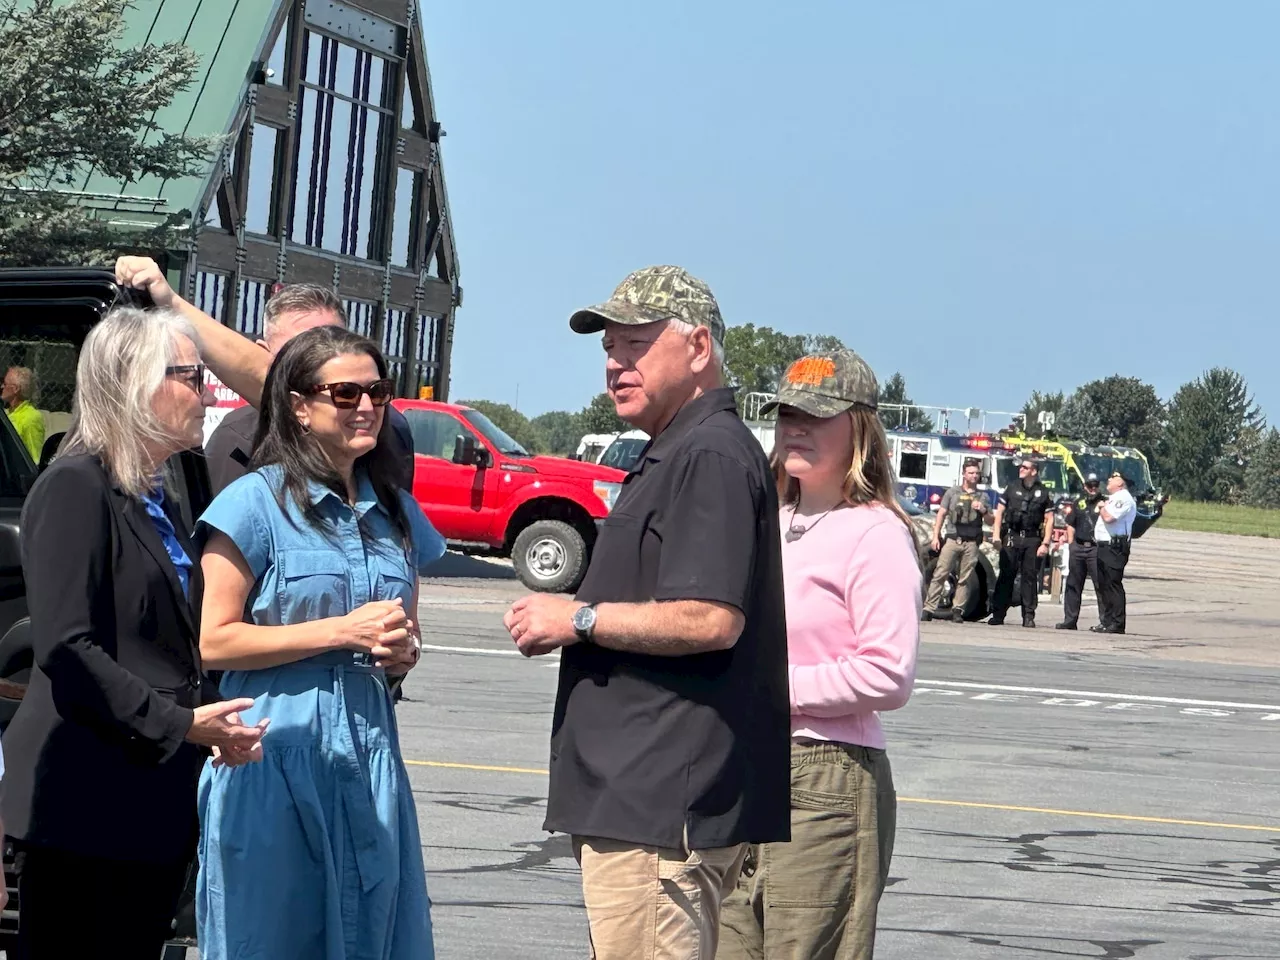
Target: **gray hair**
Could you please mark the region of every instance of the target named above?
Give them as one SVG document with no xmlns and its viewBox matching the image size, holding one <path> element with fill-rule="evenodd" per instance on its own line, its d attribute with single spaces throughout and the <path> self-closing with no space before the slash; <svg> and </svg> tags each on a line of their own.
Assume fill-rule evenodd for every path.
<svg viewBox="0 0 1280 960">
<path fill-rule="evenodd" d="M 723 376 L 724 366 L 724 346 L 712 335 L 713 369 Z M 670 328 L 687 337 L 692 335 L 698 327 L 684 320 L 672 317 L 669 321 Z"/>
<path fill-rule="evenodd" d="M 87 453 L 99 456 L 117 484 L 131 496 L 140 497 L 154 486 L 155 473 L 161 465 L 153 463 L 154 449 L 172 449 L 179 443 L 152 408 L 153 398 L 165 380 L 167 367 L 175 363 L 178 337 L 187 337 L 199 348 L 199 341 L 191 322 L 172 309 L 143 310 L 131 307 L 116 307 L 89 331 L 80 352 L 70 424 L 58 456 Z"/>
<path fill-rule="evenodd" d="M 270 340 L 280 319 L 287 314 L 316 311 L 321 310 L 334 312 L 341 323 L 345 323 L 345 312 L 342 302 L 332 289 L 309 283 L 297 283 L 286 285 L 268 299 L 264 313 L 263 340 Z"/>
<path fill-rule="evenodd" d="M 36 382 L 35 374 L 30 368 L 22 366 L 14 366 L 9 369 L 8 373 L 12 375 L 13 383 L 21 400 L 33 400 L 35 396 Z"/>
</svg>

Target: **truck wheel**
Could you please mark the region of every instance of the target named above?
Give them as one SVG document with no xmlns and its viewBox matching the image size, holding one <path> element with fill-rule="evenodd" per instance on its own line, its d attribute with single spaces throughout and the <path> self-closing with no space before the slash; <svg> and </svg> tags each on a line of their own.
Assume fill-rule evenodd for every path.
<svg viewBox="0 0 1280 960">
<path fill-rule="evenodd" d="M 567 592 L 576 589 L 585 573 L 587 558 L 587 548 L 583 537 L 572 525 L 561 521 L 543 520 L 531 524 L 518 534 L 512 548 L 512 558 L 517 577 L 530 589 L 541 592 Z"/>
</svg>

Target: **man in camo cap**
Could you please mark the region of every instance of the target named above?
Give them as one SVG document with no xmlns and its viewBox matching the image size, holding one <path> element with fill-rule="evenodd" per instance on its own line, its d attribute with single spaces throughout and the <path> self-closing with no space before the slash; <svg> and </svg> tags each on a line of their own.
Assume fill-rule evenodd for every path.
<svg viewBox="0 0 1280 960">
<path fill-rule="evenodd" d="M 790 733 L 786 638 L 776 489 L 764 452 L 738 416 L 734 393 L 722 386 L 723 319 L 708 285 L 676 266 L 655 266 L 628 275 L 606 302 L 573 313 L 570 328 L 579 333 L 603 332 L 607 388 L 621 417 L 653 438 L 627 478 L 599 535 L 575 600 L 540 593 L 516 602 L 503 621 L 521 652 L 533 657 L 563 647 L 553 726 L 546 830 L 570 834 L 581 870 L 593 955 L 598 960 L 715 957 L 719 935 L 721 903 L 736 883 L 749 844 L 790 838 Z"/>
</svg>

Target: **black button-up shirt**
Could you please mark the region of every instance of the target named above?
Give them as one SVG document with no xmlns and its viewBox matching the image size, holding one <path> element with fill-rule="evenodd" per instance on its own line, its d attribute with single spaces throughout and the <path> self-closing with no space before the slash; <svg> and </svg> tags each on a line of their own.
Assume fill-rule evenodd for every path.
<svg viewBox="0 0 1280 960">
<path fill-rule="evenodd" d="M 674 657 L 614 651 L 586 642 L 564 648 L 552 735 L 547 830 L 676 848 L 685 842 L 696 849 L 789 839 L 790 719 L 784 601 L 776 487 L 762 448 L 738 418 L 732 391 L 720 388 L 687 404 L 641 455 L 601 531 L 577 599 L 587 602 L 716 601 L 742 610 L 746 624 L 732 649 Z"/>
<path fill-rule="evenodd" d="M 1096 542 L 1096 527 L 1099 511 L 1105 500 L 1100 496 L 1091 498 L 1087 496 L 1082 496 L 1072 503 L 1072 509 L 1068 521 L 1075 529 L 1075 542 L 1085 541 Z"/>
</svg>

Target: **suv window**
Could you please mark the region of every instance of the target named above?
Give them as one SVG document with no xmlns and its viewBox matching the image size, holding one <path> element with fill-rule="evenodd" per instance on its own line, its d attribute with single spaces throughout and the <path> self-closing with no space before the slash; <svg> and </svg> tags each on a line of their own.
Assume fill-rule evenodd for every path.
<svg viewBox="0 0 1280 960">
<path fill-rule="evenodd" d="M 36 471 L 10 422 L 5 415 L 0 426 L 0 499 L 10 499 L 23 500 L 35 479 Z"/>
<path fill-rule="evenodd" d="M 455 418 L 449 414 L 438 411 L 415 409 L 410 408 L 402 411 L 410 427 L 415 454 L 449 460 L 453 459 L 456 437 L 468 435 L 467 429 Z"/>
</svg>

